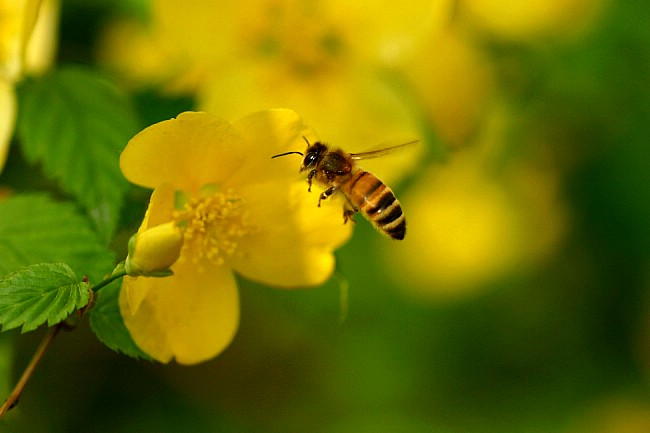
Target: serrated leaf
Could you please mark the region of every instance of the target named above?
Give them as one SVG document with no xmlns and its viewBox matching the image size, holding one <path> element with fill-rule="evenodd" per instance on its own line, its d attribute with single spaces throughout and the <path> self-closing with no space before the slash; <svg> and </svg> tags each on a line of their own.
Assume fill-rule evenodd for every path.
<svg viewBox="0 0 650 433">
<path fill-rule="evenodd" d="M 128 141 L 137 131 L 136 116 L 128 100 L 119 89 L 98 73 L 83 67 L 64 67 L 40 78 L 25 80 L 21 85 L 18 92 L 20 109 L 17 124 L 17 134 L 27 159 L 31 162 L 40 162 L 46 175 L 57 179 L 64 190 L 72 195 L 82 204 L 94 221 L 97 229 L 106 241 L 110 238 L 117 224 L 120 209 L 128 185 L 119 169 L 119 156 Z"/>
<path fill-rule="evenodd" d="M 46 322 L 51 326 L 62 321 L 74 311 L 87 305 L 89 298 L 89 283 L 77 281 L 74 271 L 67 265 L 63 263 L 41 263 L 22 268 L 0 279 L 0 323 L 3 331 L 22 326 L 22 333 L 31 331 Z"/>
<path fill-rule="evenodd" d="M 119 308 L 119 294 L 121 287 L 121 280 L 117 280 L 96 293 L 95 306 L 89 311 L 90 325 L 92 330 L 100 341 L 108 347 L 132 357 L 150 360 L 151 358 L 139 349 L 132 339 L 123 321 Z"/>
<path fill-rule="evenodd" d="M 47 262 L 65 262 L 80 276 L 87 275 L 93 284 L 97 282 L 114 266 L 114 255 L 105 247 L 91 227 L 88 219 L 81 215 L 73 204 L 54 201 L 42 194 L 25 194 L 11 197 L 0 202 L 0 277 L 21 267 L 36 263 Z"/>
</svg>

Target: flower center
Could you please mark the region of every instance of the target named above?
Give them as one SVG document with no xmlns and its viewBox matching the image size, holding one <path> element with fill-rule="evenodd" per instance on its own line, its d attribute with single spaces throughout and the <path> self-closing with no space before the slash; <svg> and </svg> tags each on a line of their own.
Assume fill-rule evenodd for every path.
<svg viewBox="0 0 650 433">
<path fill-rule="evenodd" d="M 177 209 L 174 213 L 174 219 L 184 230 L 184 247 L 189 253 L 181 256 L 190 257 L 193 262 L 197 263 L 206 258 L 217 265 L 223 265 L 226 259 L 235 255 L 239 240 L 246 235 L 254 231 L 255 227 L 250 221 L 242 198 L 230 191 L 225 192 L 203 191 L 200 197 L 186 200 L 181 196 L 182 203 L 177 204 Z M 203 188 L 209 190 L 214 188 Z"/>
<path fill-rule="evenodd" d="M 341 27 L 328 19 L 318 6 L 317 2 L 296 0 L 268 1 L 265 7 L 255 12 L 258 16 L 253 20 L 247 20 L 249 28 L 246 33 L 256 55 L 270 61 L 276 62 L 294 76 L 301 79 L 306 79 L 329 74 L 340 64 L 345 50 L 345 37 Z"/>
</svg>

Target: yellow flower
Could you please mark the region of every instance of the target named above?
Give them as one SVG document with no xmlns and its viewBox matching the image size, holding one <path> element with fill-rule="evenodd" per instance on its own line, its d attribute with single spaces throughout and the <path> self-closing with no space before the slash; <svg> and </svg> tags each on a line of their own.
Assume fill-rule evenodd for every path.
<svg viewBox="0 0 650 433">
<path fill-rule="evenodd" d="M 404 208 L 408 209 L 409 235 L 387 253 L 388 261 L 397 271 L 391 273 L 409 293 L 421 299 L 437 301 L 468 296 L 509 275 L 524 272 L 537 266 L 552 254 L 562 240 L 568 223 L 567 209 L 560 198 L 557 172 L 551 167 L 541 166 L 538 161 L 514 160 L 497 170 L 493 164 L 500 156 L 511 120 L 496 109 L 475 146 L 455 153 L 447 165 L 429 167 L 411 191 L 401 197 Z"/>
<path fill-rule="evenodd" d="M 507 0 L 496 2 L 489 0 L 460 0 L 458 7 L 461 15 L 466 17 L 478 27 L 484 29 L 498 37 L 514 40 L 525 40 L 537 37 L 559 36 L 564 37 L 580 33 L 589 27 L 601 13 L 605 4 L 606 0 L 542 0 L 525 2 L 516 0 Z"/>
<path fill-rule="evenodd" d="M 126 326 L 139 348 L 161 362 L 197 363 L 215 356 L 229 344 L 238 326 L 239 304 L 234 273 L 259 282 L 280 287 L 301 287 L 321 284 L 328 279 L 334 268 L 333 250 L 348 239 L 351 227 L 343 224 L 341 202 L 332 201 L 316 207 L 317 193 L 308 193 L 304 177 L 297 174 L 301 160 L 288 157 L 272 160 L 270 156 L 292 150 L 305 150 L 303 136 L 312 141 L 316 140 L 314 133 L 303 125 L 298 115 L 289 110 L 269 110 L 249 115 L 230 123 L 205 113 L 183 113 L 174 119 L 156 124 L 142 131 L 131 140 L 121 156 L 121 168 L 127 179 L 136 184 L 154 189 L 144 223 L 146 228 L 172 222 L 183 228 L 184 236 L 180 257 L 172 266 L 173 276 L 164 278 L 126 277 L 120 294 L 120 306 Z"/>
<path fill-rule="evenodd" d="M 0 171 L 4 166 L 10 140 L 13 132 L 16 112 L 16 98 L 14 92 L 14 86 L 22 77 L 26 73 L 39 73 L 44 71 L 53 61 L 59 5 L 58 0 L 0 0 Z"/>
<path fill-rule="evenodd" d="M 457 147 L 464 145 L 477 131 L 481 121 L 485 115 L 489 100 L 493 93 L 494 87 L 491 68 L 488 62 L 459 26 L 450 25 L 442 30 L 432 32 L 422 39 L 416 47 L 410 61 L 405 64 L 405 72 L 415 87 L 428 120 L 444 143 Z"/>
<path fill-rule="evenodd" d="M 291 107 L 300 113 L 308 124 L 319 124 L 319 135 L 340 146 L 361 150 L 396 136 L 417 136 L 417 118 L 403 94 L 407 92 L 399 80 L 387 79 L 386 69 L 403 59 L 418 39 L 450 14 L 453 1 L 434 2 L 422 0 L 406 2 L 395 8 L 394 2 L 386 0 L 360 2 L 299 0 L 254 0 L 250 2 L 153 0 L 151 26 L 144 28 L 129 22 L 110 29 L 100 48 L 101 56 L 128 77 L 150 85 L 153 81 L 173 90 L 196 93 L 199 109 L 237 117 L 252 111 L 277 106 Z"/>
<path fill-rule="evenodd" d="M 15 122 L 16 110 L 16 98 L 14 92 L 13 85 L 5 81 L 0 80 L 0 172 L 4 166 L 9 148 L 10 141 L 13 131 Z"/>
</svg>

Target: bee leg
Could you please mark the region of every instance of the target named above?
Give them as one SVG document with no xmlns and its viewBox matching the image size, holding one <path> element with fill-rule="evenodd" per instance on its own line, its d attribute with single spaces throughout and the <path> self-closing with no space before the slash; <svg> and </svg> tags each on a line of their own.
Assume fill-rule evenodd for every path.
<svg viewBox="0 0 650 433">
<path fill-rule="evenodd" d="M 346 197 L 346 201 L 343 206 L 343 212 L 344 224 L 346 224 L 350 219 L 353 223 L 357 224 L 353 217 L 355 213 L 356 213 L 360 210 L 348 199 L 350 198 Z"/>
<path fill-rule="evenodd" d="M 321 201 L 326 199 L 334 193 L 337 189 L 336 187 L 332 186 L 320 194 L 319 200 L 318 203 L 318 207 L 322 206 L 321 205 Z"/>
<path fill-rule="evenodd" d="M 356 224 L 356 222 L 353 217 L 357 210 L 351 209 L 345 206 L 344 207 L 343 212 L 344 224 L 346 224 L 349 220 Z"/>
<path fill-rule="evenodd" d="M 310 171 L 307 177 L 308 187 L 308 192 L 311 192 L 312 182 L 312 180 L 316 173 L 316 170 L 311 170 L 313 171 Z"/>
</svg>

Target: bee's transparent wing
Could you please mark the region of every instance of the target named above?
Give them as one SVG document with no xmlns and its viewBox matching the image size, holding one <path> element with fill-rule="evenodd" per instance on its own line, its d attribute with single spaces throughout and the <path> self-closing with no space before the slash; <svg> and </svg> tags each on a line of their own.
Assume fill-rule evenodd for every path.
<svg viewBox="0 0 650 433">
<path fill-rule="evenodd" d="M 413 144 L 414 144 L 420 141 L 416 139 L 408 142 L 393 146 L 383 147 L 379 149 L 358 153 L 350 153 L 350 158 L 356 160 L 362 160 L 380 157 L 401 149 Z"/>
</svg>

